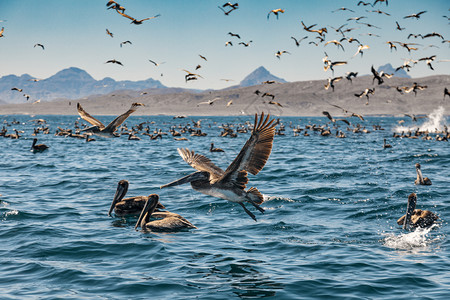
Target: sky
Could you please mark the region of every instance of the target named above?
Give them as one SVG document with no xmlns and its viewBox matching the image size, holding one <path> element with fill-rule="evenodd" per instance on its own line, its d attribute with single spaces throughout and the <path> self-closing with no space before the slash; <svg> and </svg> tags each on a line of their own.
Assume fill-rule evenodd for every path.
<svg viewBox="0 0 450 300">
<path fill-rule="evenodd" d="M 446 41 L 450 39 L 450 20 L 450 3 L 446 0 L 389 0 L 388 6 L 384 3 L 378 3 L 374 6 L 357 6 L 359 0 L 283 1 L 250 0 L 238 2 L 239 8 L 226 15 L 217 7 L 223 5 L 226 1 L 202 0 L 181 1 L 117 0 L 126 9 L 125 13 L 137 19 L 141 19 L 161 14 L 158 18 L 145 21 L 140 25 L 135 25 L 112 9 L 107 10 L 106 1 L 94 0 L 0 0 L 0 27 L 4 27 L 4 37 L 0 37 L 0 76 L 28 74 L 37 78 L 45 79 L 66 68 L 73 67 L 81 68 L 98 80 L 108 77 L 118 80 L 142 80 L 153 78 L 167 86 L 200 89 L 220 89 L 237 84 L 247 75 L 261 65 L 275 75 L 289 81 L 325 80 L 332 76 L 331 70 L 324 72 L 322 59 L 325 51 L 331 61 L 348 61 L 347 65 L 335 68 L 334 76 L 340 76 L 350 71 L 368 74 L 372 65 L 377 67 L 390 62 L 395 68 L 403 64 L 404 59 L 416 59 L 436 55 L 432 71 L 424 62 L 420 62 L 411 69 L 410 76 L 419 77 L 450 73 L 450 43 L 442 43 L 439 37 L 408 39 L 410 33 L 423 35 L 434 32 L 441 34 Z M 359 44 L 343 42 L 344 51 L 331 44 L 324 46 L 326 41 L 343 38 L 333 29 L 345 24 L 344 28 L 357 28 L 345 35 L 358 39 L 363 45 L 369 45 L 363 56 L 354 56 Z M 313 29 L 326 27 L 328 31 L 323 42 L 317 46 L 308 42 L 318 42 L 316 33 L 306 32 L 301 24 L 302 20 L 307 26 L 317 24 Z M 390 51 L 387 41 L 418 43 L 419 50 L 409 52 L 398 46 L 398 51 Z M 184 69 L 200 74 L 203 78 L 186 82 Z M 376 25 L 380 28 L 368 27 L 347 18 L 365 16 L 360 22 Z M 269 11 L 279 8 L 286 10 L 277 19 L 273 13 L 267 18 Z M 403 17 L 421 11 L 426 11 L 419 20 Z M 298 38 L 307 37 L 298 48 L 291 36 Z M 120 61 L 124 66 L 104 63 L 112 58 Z M 289 51 L 278 59 L 274 54 L 278 51 Z M 237 44 L 252 40 L 248 48 Z M 397 31 L 395 20 L 406 30 Z M 240 34 L 240 39 L 230 36 L 228 32 Z M 120 47 L 120 43 L 128 40 L 133 43 Z M 375 13 L 370 10 L 380 10 L 391 15 Z M 46 50 L 33 46 L 38 43 L 43 44 Z M 156 67 L 148 59 L 163 64 Z M 106 29 L 114 34 L 113 38 L 106 34 Z M 233 46 L 225 46 L 226 41 L 231 41 Z M 354 10 L 337 10 L 342 7 Z M 197 65 L 201 65 L 201 69 L 195 70 Z M 369 36 L 368 32 L 379 36 Z M 206 62 L 199 55 L 206 57 Z"/>
</svg>

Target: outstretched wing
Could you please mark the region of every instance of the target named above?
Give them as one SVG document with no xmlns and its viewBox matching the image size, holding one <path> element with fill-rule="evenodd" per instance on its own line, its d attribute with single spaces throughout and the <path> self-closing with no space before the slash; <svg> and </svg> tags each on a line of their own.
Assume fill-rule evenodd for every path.
<svg viewBox="0 0 450 300">
<path fill-rule="evenodd" d="M 221 177 L 225 173 L 222 169 L 218 167 L 208 158 L 204 156 L 199 154 L 195 154 L 195 152 L 188 149 L 178 148 L 177 150 L 180 155 L 184 161 L 188 163 L 190 166 L 199 171 L 208 172 L 210 175 L 210 181 L 215 180 Z"/>
<path fill-rule="evenodd" d="M 259 120 L 257 114 L 255 114 L 255 124 L 251 136 L 235 159 L 226 170 L 220 181 L 225 181 L 229 180 L 234 181 L 238 178 L 241 171 L 246 171 L 254 175 L 258 174 L 262 170 L 268 159 L 271 153 L 276 124 L 273 124 L 274 119 L 269 121 L 270 114 L 264 120 L 264 113 L 262 113 Z"/>
<path fill-rule="evenodd" d="M 134 112 L 136 111 L 138 106 L 144 106 L 144 104 L 140 103 L 133 103 L 128 111 L 123 114 L 119 116 L 110 123 L 105 129 L 105 131 L 107 131 L 114 132 L 117 128 L 119 126 Z"/>
<path fill-rule="evenodd" d="M 78 113 L 80 116 L 80 117 L 94 126 L 99 126 L 97 127 L 101 130 L 105 128 L 105 126 L 98 120 L 93 117 L 83 109 L 79 103 L 77 103 L 77 107 Z"/>
</svg>

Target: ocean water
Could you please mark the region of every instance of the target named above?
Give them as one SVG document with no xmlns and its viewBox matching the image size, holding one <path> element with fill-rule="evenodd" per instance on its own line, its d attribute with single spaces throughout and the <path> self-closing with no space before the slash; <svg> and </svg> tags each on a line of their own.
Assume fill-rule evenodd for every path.
<svg viewBox="0 0 450 300">
<path fill-rule="evenodd" d="M 0 299 L 226 299 L 251 298 L 297 299 L 450 299 L 450 245 L 449 241 L 450 199 L 450 146 L 448 142 L 392 138 L 393 131 L 399 129 L 398 117 L 368 117 L 362 124 L 372 132 L 365 134 L 351 133 L 339 124 L 348 138 L 323 137 L 315 133 L 294 137 L 290 126 L 326 123 L 327 118 L 281 117 L 286 127 L 285 136 L 275 136 L 272 154 L 264 169 L 256 176 L 250 175 L 248 187 L 255 186 L 264 194 L 264 215 L 247 205 L 259 220 L 254 221 L 236 204 L 201 194 L 186 185 L 160 190 L 159 186 L 194 171 L 176 152 L 177 147 L 186 147 L 206 156 L 223 169 L 234 159 L 250 134 L 239 134 L 237 138 L 219 137 L 220 124 L 254 122 L 251 116 L 225 117 L 190 117 L 182 119 L 160 116 L 132 116 L 125 122 L 129 126 L 148 121 L 151 129 L 160 128 L 167 133 L 171 125 L 191 123 L 200 119 L 206 137 L 188 137 L 189 141 L 175 141 L 170 135 L 156 141 L 142 135 L 142 141 L 130 141 L 124 136 L 112 139 L 101 138 L 89 143 L 79 139 L 53 136 L 57 127 L 73 128 L 76 116 L 1 116 L 0 120 L 21 122 L 6 127 L 10 133 L 13 128 L 25 131 L 17 141 L 1 137 L 0 184 Z M 130 181 L 128 196 L 159 194 L 161 203 L 169 210 L 180 214 L 196 225 L 197 229 L 172 233 L 151 233 L 133 230 L 137 217 L 108 217 L 107 212 L 120 179 Z M 402 230 L 395 222 L 406 210 L 407 196 L 414 191 L 418 195 L 418 207 L 436 212 L 440 219 L 432 228 L 410 232 Z M 43 153 L 30 153 L 35 118 L 47 119 L 51 134 L 38 136 L 39 142 L 51 147 Z M 422 164 L 422 173 L 433 181 L 432 186 L 414 186 L 416 162 Z M 210 142 L 223 149 L 225 153 L 209 153 Z M 420 126 L 426 121 L 420 119 L 416 125 L 407 120 L 401 129 Z M 384 137 L 392 145 L 392 149 L 382 149 Z M 381 125 L 384 130 L 373 131 L 373 124 Z M 114 117 L 98 117 L 107 124 Z M 442 124 L 448 122 L 441 114 Z"/>
</svg>

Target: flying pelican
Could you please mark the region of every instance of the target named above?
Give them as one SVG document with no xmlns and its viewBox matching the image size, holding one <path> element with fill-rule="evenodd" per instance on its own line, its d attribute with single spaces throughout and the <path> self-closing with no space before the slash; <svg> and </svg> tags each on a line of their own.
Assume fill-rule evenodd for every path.
<svg viewBox="0 0 450 300">
<path fill-rule="evenodd" d="M 164 62 L 158 63 L 152 60 L 148 59 L 150 63 L 151 62 L 152 63 L 157 67 L 160 65 L 166 63 Z"/>
<path fill-rule="evenodd" d="M 284 9 L 278 8 L 280 9 L 276 9 L 269 11 L 269 12 L 267 16 L 267 19 L 269 19 L 271 12 L 272 14 L 273 12 L 274 16 L 275 14 L 278 20 L 279 13 L 284 13 L 285 11 Z"/>
<path fill-rule="evenodd" d="M 36 138 L 34 138 L 33 141 L 33 143 L 31 147 L 31 151 L 34 153 L 38 152 L 42 152 L 49 148 L 48 146 L 44 144 L 40 144 L 36 145 L 38 139 Z"/>
<path fill-rule="evenodd" d="M 361 58 L 363 55 L 363 50 L 367 49 L 371 49 L 370 48 L 368 45 L 364 45 L 360 44 L 358 47 L 357 52 L 352 56 L 354 57 L 358 55 L 359 54 L 361 54 Z"/>
<path fill-rule="evenodd" d="M 258 120 L 257 114 L 255 114 L 255 123 L 250 137 L 245 144 L 238 155 L 225 171 L 218 167 L 208 158 L 200 154 L 196 154 L 188 149 L 178 149 L 178 152 L 183 159 L 197 171 L 173 182 L 161 186 L 161 188 L 169 187 L 179 185 L 190 182 L 193 189 L 198 191 L 204 194 L 216 197 L 240 204 L 244 210 L 252 219 L 256 221 L 256 216 L 245 207 L 244 202 L 250 203 L 262 213 L 264 213 L 264 209 L 259 206 L 263 201 L 263 196 L 256 188 L 252 187 L 246 191 L 245 190 L 248 180 L 247 176 L 248 172 L 254 175 L 258 174 L 262 170 L 270 155 L 272 148 L 276 124 L 273 124 L 274 119 L 269 121 L 270 114 L 265 119 L 263 112 Z"/>
<path fill-rule="evenodd" d="M 333 93 L 334 91 L 334 87 L 335 89 L 334 82 L 336 82 L 340 81 L 343 77 L 342 76 L 338 76 L 340 77 L 328 78 L 327 84 L 325 85 L 324 86 L 327 91 L 331 86 Z"/>
<path fill-rule="evenodd" d="M 415 181 L 415 185 L 432 185 L 432 184 L 431 180 L 427 177 L 424 178 L 421 171 L 421 167 L 419 163 L 416 163 L 415 167 L 416 167 L 417 178 Z"/>
<path fill-rule="evenodd" d="M 141 25 L 143 22 L 144 21 L 156 18 L 161 16 L 162 15 L 158 14 L 152 17 L 146 18 L 139 20 L 136 19 L 124 13 L 117 11 L 119 14 L 133 21 L 129 24 Z"/>
<path fill-rule="evenodd" d="M 108 216 L 111 216 L 112 211 L 114 210 L 116 216 L 135 215 L 139 215 L 144 207 L 146 201 L 153 195 L 147 196 L 139 196 L 131 197 L 123 199 L 128 191 L 129 183 L 127 180 L 120 180 L 118 183 L 117 189 L 112 202 L 110 208 L 108 212 Z M 166 208 L 160 204 L 156 207 L 162 209 Z"/>
<path fill-rule="evenodd" d="M 34 45 L 34 47 L 38 47 L 37 46 L 42 48 L 42 50 L 45 50 L 44 46 L 45 45 L 38 43 Z"/>
<path fill-rule="evenodd" d="M 397 225 L 403 225 L 403 229 L 409 229 L 419 227 L 423 228 L 431 226 L 439 217 L 431 211 L 425 210 L 415 209 L 417 201 L 417 195 L 414 193 L 412 193 L 408 196 L 407 213 L 397 220 Z"/>
<path fill-rule="evenodd" d="M 238 37 L 236 38 L 240 39 L 240 35 L 239 34 L 235 34 L 235 33 L 230 32 L 227 34 L 233 37 Z"/>
<path fill-rule="evenodd" d="M 154 212 L 159 203 L 159 196 L 156 194 L 152 194 L 147 199 L 141 213 L 135 226 L 135 229 L 140 226 L 143 230 L 154 231 L 162 231 L 169 232 L 178 231 L 184 229 L 192 229 L 196 228 L 193 224 L 178 214 L 166 211 Z M 157 220 L 150 221 L 151 217 Z"/>
<path fill-rule="evenodd" d="M 290 54 L 288 51 L 284 50 L 280 51 L 280 50 L 276 52 L 275 55 L 279 60 L 281 56 L 281 55 L 285 53 Z"/>
<path fill-rule="evenodd" d="M 4 27 L 2 27 L 2 29 L 0 31 L 0 37 L 4 37 L 3 33 L 4 31 Z"/>
<path fill-rule="evenodd" d="M 301 46 L 300 45 L 300 42 L 305 39 L 309 37 L 306 36 L 298 40 L 294 37 L 292 35 L 291 38 L 292 39 L 294 40 L 297 47 Z"/>
<path fill-rule="evenodd" d="M 117 129 L 132 113 L 136 111 L 138 106 L 146 106 L 141 103 L 133 103 L 130 109 L 121 115 L 116 118 L 110 123 L 106 127 L 98 120 L 93 117 L 83 109 L 79 103 L 77 103 L 77 107 L 78 113 L 81 118 L 93 125 L 94 126 L 81 130 L 87 133 L 91 133 L 106 137 L 116 137 L 120 135 L 114 133 Z"/>
<path fill-rule="evenodd" d="M 404 30 L 405 28 L 400 26 L 398 22 L 396 20 L 396 29 L 400 31 Z"/>
<path fill-rule="evenodd" d="M 347 124 L 348 125 L 350 125 L 350 122 L 348 120 L 344 119 L 335 119 L 331 116 L 329 112 L 325 111 L 321 112 L 333 123 L 336 123 L 337 121 L 341 121 Z"/>
<path fill-rule="evenodd" d="M 200 104 L 204 104 L 213 105 L 215 101 L 220 100 L 223 98 L 217 97 L 216 98 L 208 100 L 208 101 L 201 102 L 196 105 L 199 106 Z"/>
<path fill-rule="evenodd" d="M 131 46 L 132 42 L 128 40 L 120 43 L 120 47 L 121 47 L 125 44 L 130 44 Z"/>
<path fill-rule="evenodd" d="M 106 28 L 106 33 L 111 37 L 113 38 L 113 33 L 111 32 L 107 29 Z"/>
<path fill-rule="evenodd" d="M 426 11 L 422 11 L 418 13 L 405 16 L 404 19 L 409 18 L 416 18 L 418 20 L 420 18 L 421 14 L 428 12 Z"/>
<path fill-rule="evenodd" d="M 117 59 L 111 59 L 113 60 L 109 60 L 106 62 L 104 63 L 111 63 L 118 64 L 122 66 L 124 65 L 119 61 L 115 60 Z"/>
</svg>

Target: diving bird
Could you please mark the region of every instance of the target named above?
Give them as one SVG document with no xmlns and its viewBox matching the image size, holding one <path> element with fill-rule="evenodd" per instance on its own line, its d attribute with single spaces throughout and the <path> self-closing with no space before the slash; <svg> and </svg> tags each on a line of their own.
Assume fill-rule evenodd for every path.
<svg viewBox="0 0 450 300">
<path fill-rule="evenodd" d="M 49 148 L 50 147 L 44 144 L 40 144 L 36 145 L 38 139 L 36 138 L 34 138 L 33 141 L 31 148 L 31 151 L 34 153 L 38 152 L 42 152 Z"/>
<path fill-rule="evenodd" d="M 417 201 L 417 196 L 415 193 L 411 193 L 408 197 L 407 209 L 406 214 L 397 220 L 397 225 L 402 225 L 404 229 L 410 230 L 419 227 L 423 228 L 430 227 L 439 218 L 436 214 L 430 211 L 426 210 L 415 209 Z"/>
<path fill-rule="evenodd" d="M 444 99 L 445 101 L 445 97 L 448 95 L 450 98 L 450 93 L 448 89 L 448 88 L 445 87 L 444 90 Z"/>
<path fill-rule="evenodd" d="M 432 185 L 432 184 L 431 180 L 427 177 L 424 178 L 421 171 L 421 165 L 418 163 L 416 163 L 415 166 L 416 168 L 417 178 L 415 181 L 415 185 Z"/>
<path fill-rule="evenodd" d="M 206 157 L 188 149 L 178 149 L 178 152 L 183 159 L 185 161 L 197 171 L 180 179 L 161 186 L 163 188 L 180 185 L 186 183 L 191 183 L 192 188 L 204 194 L 223 199 L 240 204 L 244 210 L 252 219 L 256 221 L 255 215 L 246 208 L 244 204 L 246 202 L 251 204 L 263 214 L 265 210 L 259 206 L 263 203 L 263 196 L 256 188 L 252 187 L 246 191 L 245 190 L 248 179 L 247 174 L 250 173 L 256 175 L 263 169 L 271 153 L 275 131 L 274 119 L 269 121 L 270 115 L 265 118 L 263 112 L 258 120 L 258 114 L 255 114 L 255 123 L 250 137 L 245 144 L 238 155 L 225 171 L 215 165 L 211 160 Z"/>
<path fill-rule="evenodd" d="M 159 197 L 157 194 L 153 194 L 148 197 L 145 203 L 137 222 L 134 229 L 136 229 L 140 226 L 144 231 L 163 232 L 170 232 L 179 231 L 185 229 L 195 229 L 196 227 L 182 216 L 178 214 L 167 211 L 162 211 L 154 212 L 159 203 Z M 152 217 L 155 220 L 151 220 Z"/>
<path fill-rule="evenodd" d="M 129 182 L 126 180 L 119 180 L 117 188 L 107 216 L 111 216 L 112 211 L 114 210 L 116 216 L 139 215 L 144 207 L 146 201 L 153 195 L 147 196 L 139 196 L 131 197 L 123 199 L 127 193 L 129 185 Z M 156 207 L 162 209 L 166 208 L 160 204 Z"/>
<path fill-rule="evenodd" d="M 329 78 L 328 79 L 326 86 L 325 84 L 324 86 L 327 91 L 331 86 L 333 93 L 334 91 L 334 87 L 335 89 L 334 82 L 338 82 L 344 77 L 340 76 L 339 77 Z"/>
<path fill-rule="evenodd" d="M 361 54 L 361 57 L 363 57 L 363 50 L 367 49 L 371 49 L 370 48 L 368 45 L 364 45 L 360 44 L 358 47 L 357 52 L 352 56 L 354 57 L 358 55 L 359 54 Z"/>
<path fill-rule="evenodd" d="M 132 113 L 136 111 L 139 106 L 146 106 L 141 103 L 133 103 L 130 109 L 121 115 L 117 117 L 110 123 L 106 127 L 98 120 L 93 117 L 88 113 L 81 107 L 80 103 L 77 103 L 77 111 L 81 118 L 93 125 L 93 126 L 82 130 L 82 132 L 90 133 L 106 137 L 116 137 L 121 136 L 115 133 L 117 129 Z"/>
</svg>

